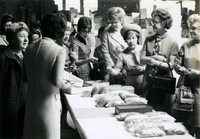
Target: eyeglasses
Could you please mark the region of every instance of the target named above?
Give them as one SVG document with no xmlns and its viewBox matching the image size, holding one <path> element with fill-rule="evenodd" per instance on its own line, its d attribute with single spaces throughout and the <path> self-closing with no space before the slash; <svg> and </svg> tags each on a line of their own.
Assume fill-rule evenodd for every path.
<svg viewBox="0 0 200 139">
<path fill-rule="evenodd" d="M 161 21 L 151 20 L 150 23 L 151 25 L 155 25 L 159 23 L 161 23 Z"/>
</svg>

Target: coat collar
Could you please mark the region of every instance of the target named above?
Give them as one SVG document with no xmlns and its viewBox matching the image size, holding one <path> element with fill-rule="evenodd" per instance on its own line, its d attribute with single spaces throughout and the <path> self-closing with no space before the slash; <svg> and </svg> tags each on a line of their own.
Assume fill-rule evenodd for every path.
<svg viewBox="0 0 200 139">
<path fill-rule="evenodd" d="M 7 46 L 4 50 L 4 52 L 7 57 L 11 59 L 16 59 L 10 47 L 11 46 Z"/>
<path fill-rule="evenodd" d="M 126 43 L 122 37 L 121 38 L 120 40 L 118 37 L 116 39 L 115 34 L 114 36 L 112 32 L 106 32 L 108 33 L 108 37 L 109 36 L 114 40 L 120 44 L 124 49 L 127 47 L 128 47 Z"/>
<path fill-rule="evenodd" d="M 11 59 L 16 60 L 21 66 L 22 64 L 22 59 L 17 59 L 13 53 L 10 47 L 11 46 L 7 46 L 4 50 L 5 56 Z M 22 50 L 22 52 L 24 56 L 24 52 Z"/>
</svg>

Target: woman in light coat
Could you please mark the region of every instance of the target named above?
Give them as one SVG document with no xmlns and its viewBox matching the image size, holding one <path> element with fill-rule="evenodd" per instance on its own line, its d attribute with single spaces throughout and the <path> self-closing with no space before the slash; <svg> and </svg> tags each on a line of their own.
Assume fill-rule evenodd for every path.
<svg viewBox="0 0 200 139">
<path fill-rule="evenodd" d="M 61 105 L 59 89 L 66 89 L 70 86 L 64 82 L 63 78 L 65 61 L 66 57 L 66 50 L 62 47 L 55 43 L 56 40 L 63 37 L 66 27 L 66 18 L 63 13 L 57 12 L 50 12 L 44 16 L 41 22 L 40 26 L 43 37 L 42 39 L 34 43 L 29 45 L 26 50 L 24 59 L 23 68 L 23 78 L 28 84 L 27 103 L 25 113 L 24 138 L 25 139 L 60 139 L 60 121 Z"/>
<path fill-rule="evenodd" d="M 111 68 L 115 67 L 115 65 L 118 59 L 119 59 L 119 55 L 127 46 L 127 45 L 120 33 L 120 31 L 124 23 L 124 19 L 126 15 L 124 10 L 122 8 L 118 7 L 112 7 L 107 11 L 108 25 L 105 29 L 106 31 L 102 33 L 101 41 L 102 43 L 102 48 L 104 59 L 106 64 L 106 68 Z M 110 84 L 123 84 L 123 81 L 120 75 L 116 76 L 114 76 L 110 74 L 109 76 L 109 80 Z M 109 74 L 109 71 L 108 72 Z"/>
</svg>

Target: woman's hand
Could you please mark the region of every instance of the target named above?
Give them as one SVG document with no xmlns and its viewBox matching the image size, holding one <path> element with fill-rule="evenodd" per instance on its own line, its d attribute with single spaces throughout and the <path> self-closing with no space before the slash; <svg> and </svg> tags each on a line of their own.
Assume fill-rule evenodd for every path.
<svg viewBox="0 0 200 139">
<path fill-rule="evenodd" d="M 121 72 L 122 76 L 125 77 L 127 76 L 127 72 L 124 68 Z"/>
<path fill-rule="evenodd" d="M 160 62 L 157 60 L 153 59 L 149 61 L 148 64 L 148 65 L 153 66 L 159 66 Z"/>
<path fill-rule="evenodd" d="M 88 62 L 92 62 L 93 63 L 99 60 L 97 59 L 99 58 L 94 57 L 90 57 L 89 59 L 88 57 Z"/>
<path fill-rule="evenodd" d="M 194 79 L 198 77 L 199 77 L 200 73 L 200 71 L 198 70 L 193 69 L 189 68 L 188 70 L 189 70 L 187 74 L 185 75 L 188 75 L 189 78 Z"/>
<path fill-rule="evenodd" d="M 160 55 L 155 55 L 151 57 L 154 58 L 154 59 L 162 62 L 166 62 L 167 60 L 164 56 Z"/>
<path fill-rule="evenodd" d="M 111 67 L 107 67 L 106 69 L 107 73 L 111 74 L 112 75 L 118 75 L 120 72 L 120 70 L 115 69 Z"/>
<path fill-rule="evenodd" d="M 78 54 L 77 56 L 76 52 L 72 52 L 72 50 L 69 54 L 69 56 L 72 58 L 70 59 L 74 61 L 78 60 Z"/>
<path fill-rule="evenodd" d="M 132 70 L 135 72 L 140 72 L 144 71 L 145 68 L 141 66 L 136 66 L 138 67 L 134 67 Z"/>
</svg>

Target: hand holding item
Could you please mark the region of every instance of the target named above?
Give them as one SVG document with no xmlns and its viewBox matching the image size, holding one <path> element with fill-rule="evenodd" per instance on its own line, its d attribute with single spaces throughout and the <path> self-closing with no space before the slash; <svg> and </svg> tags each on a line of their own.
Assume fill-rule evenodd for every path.
<svg viewBox="0 0 200 139">
<path fill-rule="evenodd" d="M 160 55 L 155 55 L 151 58 L 155 58 L 154 59 L 162 62 L 166 62 L 167 60 L 164 56 Z"/>
<path fill-rule="evenodd" d="M 88 57 L 88 61 L 93 63 L 99 60 L 97 59 L 99 58 L 94 57 L 90 57 L 89 59 Z"/>
<path fill-rule="evenodd" d="M 189 70 L 187 74 L 185 75 L 188 75 L 189 78 L 194 79 L 198 77 L 199 77 L 200 73 L 200 71 L 198 70 L 193 69 L 189 68 L 188 70 Z"/>
<path fill-rule="evenodd" d="M 127 76 L 127 72 L 124 68 L 121 72 L 123 76 Z"/>
<path fill-rule="evenodd" d="M 145 68 L 141 66 L 136 66 L 138 67 L 134 67 L 132 70 L 136 72 L 140 72 L 144 71 Z"/>
<path fill-rule="evenodd" d="M 148 63 L 148 65 L 153 66 L 157 66 L 161 63 L 160 62 L 154 59 L 150 60 Z"/>
<path fill-rule="evenodd" d="M 71 59 L 71 60 L 76 61 L 78 58 L 78 54 L 77 56 L 76 52 L 71 51 L 69 54 L 69 55 Z"/>
<path fill-rule="evenodd" d="M 118 73 L 120 72 L 115 69 L 111 67 L 107 67 L 106 71 L 107 69 L 107 73 L 114 75 L 120 74 Z"/>
</svg>

